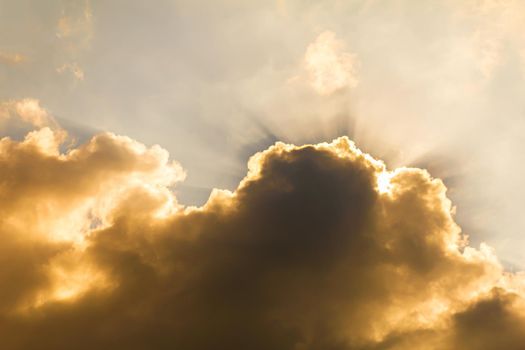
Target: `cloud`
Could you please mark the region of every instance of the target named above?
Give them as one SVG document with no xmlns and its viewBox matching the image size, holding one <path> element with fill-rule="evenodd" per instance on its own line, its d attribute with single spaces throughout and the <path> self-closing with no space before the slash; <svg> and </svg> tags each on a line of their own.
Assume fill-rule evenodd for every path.
<svg viewBox="0 0 525 350">
<path fill-rule="evenodd" d="M 23 63 L 27 61 L 27 57 L 19 53 L 0 52 L 0 63 L 2 63 L 10 65 L 17 65 Z"/>
<path fill-rule="evenodd" d="M 62 14 L 56 24 L 56 36 L 62 43 L 66 51 L 66 62 L 56 65 L 56 72 L 60 74 L 69 73 L 77 81 L 83 81 L 85 77 L 85 73 L 83 68 L 78 62 L 84 52 L 91 48 L 94 35 L 94 30 L 93 15 L 91 7 L 91 2 L 88 0 L 84 0 L 77 2 L 71 2 L 62 8 Z"/>
<path fill-rule="evenodd" d="M 215 190 L 204 207 L 180 207 L 170 188 L 185 177 L 183 171 L 160 146 L 147 147 L 126 137 L 105 133 L 93 137 L 87 143 L 61 151 L 62 139 L 54 129 L 42 125 L 18 142 L 9 138 L 0 139 L 0 260 L 0 323 L 0 342 L 2 349 L 208 349 L 212 348 L 239 349 L 469 349 L 521 349 L 525 327 L 523 276 L 504 272 L 490 247 L 472 248 L 453 219 L 453 208 L 443 183 L 420 168 L 401 168 L 389 172 L 383 163 L 360 151 L 346 136 L 329 143 L 300 146 L 278 143 L 250 158 L 247 174 L 235 191 Z"/>
<path fill-rule="evenodd" d="M 308 74 L 311 87 L 321 95 L 329 95 L 340 89 L 347 87 L 352 88 L 358 85 L 358 81 L 356 74 L 356 55 L 346 52 L 344 42 L 336 38 L 335 33 L 328 31 L 324 31 L 308 46 L 304 58 L 304 66 Z"/>
<path fill-rule="evenodd" d="M 76 80 L 83 81 L 84 79 L 84 72 L 82 68 L 76 63 L 66 63 L 56 69 L 59 74 L 63 74 L 63 73 L 67 72 L 71 73 Z"/>
<path fill-rule="evenodd" d="M 48 111 L 41 107 L 39 101 L 35 99 L 26 98 L 26 99 L 6 101 L 4 102 L 0 102 L 0 126 L 7 122 L 21 122 L 37 128 L 41 128 L 46 126 L 54 128 L 59 128 L 58 125 Z"/>
<path fill-rule="evenodd" d="M 56 34 L 57 38 L 64 40 L 68 42 L 72 51 L 88 47 L 90 46 L 93 35 L 93 16 L 90 1 L 86 0 L 79 3 L 71 2 L 63 10 L 62 15 L 59 19 L 56 25 Z"/>
<path fill-rule="evenodd" d="M 466 45 L 467 50 L 471 50 L 470 56 L 475 67 L 481 72 L 484 79 L 487 80 L 493 78 L 496 69 L 504 65 L 509 65 L 509 59 L 520 52 L 525 46 L 525 42 L 521 36 L 516 34 L 523 28 L 524 13 L 525 7 L 523 2 L 513 0 L 505 1 L 485 0 L 487 1 L 477 1 L 467 2 L 462 6 L 456 8 L 455 11 L 459 15 L 461 20 L 472 26 L 472 34 L 470 38 L 470 45 Z"/>
<path fill-rule="evenodd" d="M 67 134 L 61 129 L 50 127 L 43 121 L 50 116 L 33 100 L 22 100 L 9 103 L 22 119 L 31 117 L 37 129 L 28 133 L 22 141 L 16 141 L 7 137 L 0 139 L 0 215 L 2 219 L 0 223 L 2 266 L 0 270 L 0 284 L 10 288 L 2 288 L 0 306 L 3 317 L 7 314 L 44 304 L 52 300 L 62 299 L 72 293 L 86 289 L 92 281 L 100 285 L 104 272 L 99 273 L 84 261 L 82 250 L 86 244 L 87 235 L 94 229 L 106 226 L 107 217 L 120 193 L 131 193 L 136 188 L 142 188 L 150 194 L 151 200 L 170 196 L 168 188 L 173 182 L 181 179 L 185 175 L 176 163 L 168 162 L 168 154 L 157 146 L 148 148 L 128 138 L 106 133 L 94 137 L 86 144 L 62 153 L 61 148 L 66 146 Z M 161 209 L 167 214 L 176 204 L 171 197 Z"/>
</svg>

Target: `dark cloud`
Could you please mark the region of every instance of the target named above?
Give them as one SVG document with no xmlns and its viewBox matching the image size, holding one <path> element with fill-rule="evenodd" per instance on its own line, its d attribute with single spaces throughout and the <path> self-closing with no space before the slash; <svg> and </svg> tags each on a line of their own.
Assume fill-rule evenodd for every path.
<svg viewBox="0 0 525 350">
<path fill-rule="evenodd" d="M 2 349 L 210 349 L 357 350 L 386 349 L 518 349 L 525 343 L 524 300 L 519 289 L 520 276 L 504 274 L 493 252 L 484 245 L 478 250 L 468 246 L 453 218 L 451 202 L 447 198 L 445 185 L 422 169 L 399 169 L 388 173 L 383 164 L 360 151 L 345 137 L 331 143 L 298 147 L 279 143 L 250 158 L 248 174 L 234 192 L 215 190 L 206 204 L 198 208 L 180 208 L 168 187 L 182 177 L 180 168 L 168 161 L 166 152 L 157 147 L 147 148 L 127 138 L 108 134 L 97 135 L 81 147 L 59 154 L 60 137 L 51 128 L 43 128 L 19 142 L 5 138 L 0 141 L 0 196 L 2 216 L 0 231 L 4 259 L 0 271 L 0 342 Z"/>
<path fill-rule="evenodd" d="M 454 342 L 458 348 L 463 348 L 480 350 L 487 349 L 502 349 L 517 350 L 522 349 L 525 345 L 525 317 L 523 299 L 518 295 L 499 289 L 495 289 L 490 295 L 471 306 L 466 310 L 455 315 L 453 319 L 454 321 Z"/>
</svg>

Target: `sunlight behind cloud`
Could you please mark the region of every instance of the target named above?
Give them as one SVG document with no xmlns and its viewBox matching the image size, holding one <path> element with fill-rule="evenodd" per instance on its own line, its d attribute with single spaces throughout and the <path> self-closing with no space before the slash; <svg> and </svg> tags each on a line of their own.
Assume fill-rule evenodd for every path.
<svg viewBox="0 0 525 350">
<path fill-rule="evenodd" d="M 525 2 L 521 0 L 398 0 L 394 1 L 350 0 L 299 1 L 295 0 L 163 0 L 151 3 L 140 0 L 103 1 L 81 0 L 0 0 L 0 350 L 180 349 L 320 350 L 522 350 L 525 343 L 525 219 L 523 215 L 525 127 Z"/>
<path fill-rule="evenodd" d="M 389 172 L 385 170 L 377 175 L 377 186 L 379 193 L 383 194 L 386 193 L 390 192 L 392 185 L 390 182 L 390 178 L 391 179 L 393 175 Z"/>
<path fill-rule="evenodd" d="M 454 220 L 454 210 L 443 183 L 420 168 L 400 168 L 389 171 L 383 162 L 362 151 L 346 136 L 328 142 L 300 145 L 278 142 L 250 158 L 248 172 L 234 191 L 215 190 L 203 207 L 180 207 L 171 186 L 184 179 L 184 172 L 159 145 L 149 147 L 128 137 L 103 132 L 62 152 L 57 148 L 63 139 L 53 137 L 55 132 L 65 134 L 63 129 L 35 125 L 35 130 L 18 142 L 7 137 L 0 140 L 0 189 L 1 239 L 0 252 L 9 261 L 0 272 L 0 283 L 11 282 L 0 300 L 0 314 L 7 329 L 0 329 L 0 342 L 16 344 L 8 349 L 34 349 L 38 337 L 21 337 L 30 329 L 45 329 L 61 336 L 45 340 L 52 349 L 68 349 L 73 344 L 85 344 L 85 349 L 99 348 L 111 338 L 131 342 L 129 349 L 142 349 L 160 338 L 167 347 L 198 350 L 222 343 L 235 350 L 249 343 L 255 350 L 273 348 L 314 350 L 344 344 L 342 349 L 401 348 L 424 341 L 430 350 L 457 348 L 479 350 L 462 344 L 462 332 L 478 334 L 484 322 L 501 322 L 509 317 L 516 319 L 516 328 L 509 328 L 506 337 L 513 344 L 520 344 L 525 312 L 522 274 L 505 273 L 493 249 L 488 246 L 472 247 Z M 489 313 L 484 308 L 486 303 L 502 306 L 500 313 Z M 32 115 L 40 111 L 36 100 L 25 111 Z M 467 317 L 480 313 L 473 323 L 459 323 Z M 283 329 L 295 329 L 291 338 L 281 336 Z M 230 325 L 215 332 L 208 331 L 226 322 Z M 498 341 L 499 334 L 490 333 L 489 341 Z M 68 333 L 57 331 L 67 323 Z M 93 330 L 86 337 L 85 326 Z M 130 335 L 129 328 L 141 330 Z M 15 275 L 26 276 L 22 279 L 11 279 Z"/>
</svg>

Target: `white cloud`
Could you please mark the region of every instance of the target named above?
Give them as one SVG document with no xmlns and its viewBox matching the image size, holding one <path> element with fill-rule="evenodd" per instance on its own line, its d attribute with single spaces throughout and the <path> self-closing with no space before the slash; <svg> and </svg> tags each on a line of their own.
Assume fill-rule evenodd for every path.
<svg viewBox="0 0 525 350">
<path fill-rule="evenodd" d="M 358 85 L 358 80 L 356 74 L 356 57 L 354 54 L 347 52 L 344 43 L 336 37 L 335 33 L 328 31 L 324 31 L 308 46 L 304 58 L 304 66 L 308 74 L 309 82 L 312 88 L 322 95 L 329 95 L 340 89 L 347 87 L 352 88 Z"/>
</svg>

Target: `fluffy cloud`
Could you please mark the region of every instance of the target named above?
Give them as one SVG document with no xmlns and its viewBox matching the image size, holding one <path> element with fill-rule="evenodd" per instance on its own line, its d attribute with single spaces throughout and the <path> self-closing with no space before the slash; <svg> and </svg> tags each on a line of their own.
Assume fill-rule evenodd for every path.
<svg viewBox="0 0 525 350">
<path fill-rule="evenodd" d="M 383 163 L 364 153 L 345 137 L 317 145 L 296 146 L 279 143 L 251 157 L 248 173 L 234 192 L 215 190 L 202 208 L 178 206 L 170 188 L 185 175 L 159 146 L 147 147 L 131 139 L 107 133 L 98 135 L 83 145 L 61 149 L 67 137 L 61 130 L 42 125 L 18 142 L 9 138 L 0 139 L 0 260 L 0 342 L 3 349 L 255 349 L 469 349 L 522 349 L 525 327 L 524 285 L 522 275 L 505 273 L 489 247 L 471 248 L 453 218 L 453 209 L 442 182 L 420 169 L 403 168 L 388 172 Z"/>
<path fill-rule="evenodd" d="M 308 46 L 304 58 L 304 66 L 308 74 L 308 79 L 311 87 L 317 92 L 322 95 L 329 95 L 339 90 L 347 87 L 352 88 L 358 85 L 358 81 L 356 75 L 356 59 L 354 55 L 345 51 L 345 47 L 344 42 L 336 38 L 335 33 L 328 31 L 324 31 Z"/>
<path fill-rule="evenodd" d="M 57 126 L 53 119 L 46 110 L 41 107 L 38 100 L 32 99 L 23 99 L 21 100 L 14 100 L 0 103 L 0 123 L 5 123 L 11 121 L 17 122 L 18 121 L 28 124 L 33 127 L 40 128 L 45 126 L 56 127 Z"/>
</svg>

